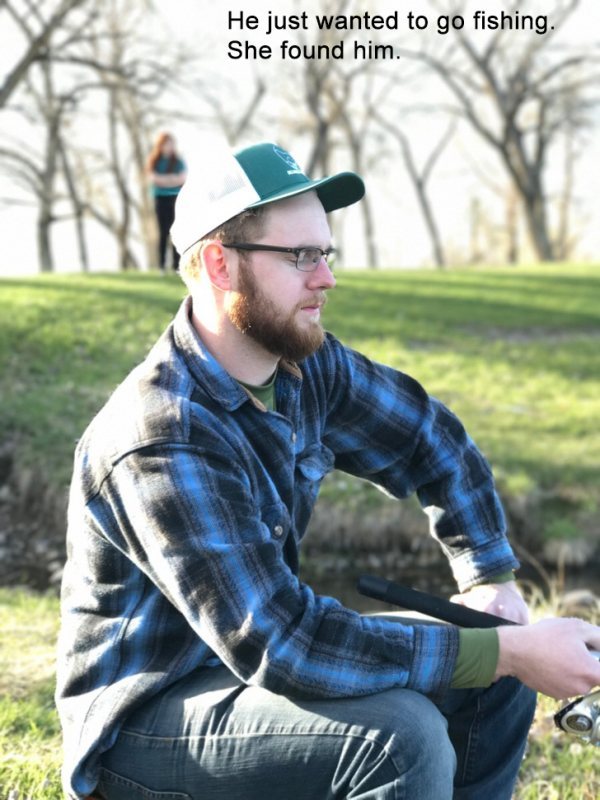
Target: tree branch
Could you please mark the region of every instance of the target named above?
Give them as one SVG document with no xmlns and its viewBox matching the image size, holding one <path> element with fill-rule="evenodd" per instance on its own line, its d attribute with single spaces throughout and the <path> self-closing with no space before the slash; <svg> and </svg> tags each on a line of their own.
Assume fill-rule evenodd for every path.
<svg viewBox="0 0 600 800">
<path fill-rule="evenodd" d="M 0 89 L 0 108 L 4 107 L 19 84 L 27 73 L 32 63 L 39 57 L 40 53 L 47 45 L 52 34 L 60 25 L 69 13 L 75 8 L 88 1 L 86 0 L 62 0 L 58 8 L 50 18 L 42 31 L 37 34 L 30 42 L 28 47 L 17 63 L 9 73 Z"/>
</svg>

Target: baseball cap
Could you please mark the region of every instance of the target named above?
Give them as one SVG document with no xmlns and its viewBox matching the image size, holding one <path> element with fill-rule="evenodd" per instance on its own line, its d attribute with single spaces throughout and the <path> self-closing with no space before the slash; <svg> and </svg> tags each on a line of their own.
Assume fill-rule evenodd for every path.
<svg viewBox="0 0 600 800">
<path fill-rule="evenodd" d="M 222 148 L 209 148 L 195 167 L 190 167 L 188 176 L 177 197 L 174 222 L 171 228 L 171 237 L 176 250 L 181 254 L 195 244 L 207 234 L 244 210 L 315 190 L 326 212 L 332 211 L 355 203 L 364 196 L 365 188 L 362 179 L 354 172 L 344 172 L 314 180 L 309 179 L 295 160 L 287 151 L 273 143 L 267 142 L 253 145 L 235 152 Z"/>
</svg>

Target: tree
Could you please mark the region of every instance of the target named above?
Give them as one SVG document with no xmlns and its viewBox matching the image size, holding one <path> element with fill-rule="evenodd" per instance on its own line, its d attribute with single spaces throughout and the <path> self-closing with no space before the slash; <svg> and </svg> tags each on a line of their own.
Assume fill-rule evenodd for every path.
<svg viewBox="0 0 600 800">
<path fill-rule="evenodd" d="M 370 157 L 374 135 L 374 112 L 386 91 L 389 81 L 384 81 L 384 90 L 377 78 L 375 62 L 367 60 L 355 63 L 322 58 L 312 58 L 294 66 L 294 74 L 297 82 L 299 69 L 305 109 L 298 107 L 296 97 L 293 109 L 286 115 L 289 126 L 293 134 L 310 137 L 311 145 L 305 168 L 308 174 L 329 174 L 333 169 L 333 163 L 337 150 L 349 149 L 353 171 L 363 175 L 374 162 Z M 379 261 L 374 219 L 370 199 L 367 194 L 360 203 L 367 251 L 367 262 L 370 268 L 377 269 Z M 323 28 L 311 46 L 333 46 L 345 40 L 351 32 Z M 325 15 L 345 15 L 350 0 L 330 0 L 319 5 L 319 12 Z M 300 43 L 307 45 L 303 38 L 299 36 Z"/>
<path fill-rule="evenodd" d="M 71 22 L 76 26 L 74 12 L 85 7 L 83 0 L 64 0 L 54 7 L 49 2 L 35 3 L 24 0 L 20 3 L 8 1 L 3 5 L 26 42 L 25 51 L 10 71 L 0 93 L 0 108 L 8 109 L 9 100 L 20 95 L 20 103 L 14 107 L 33 125 L 41 124 L 41 148 L 26 148 L 23 142 L 5 139 L 0 154 L 5 170 L 12 175 L 16 182 L 35 196 L 38 213 L 36 226 L 40 268 L 44 272 L 54 271 L 54 261 L 51 243 L 51 227 L 57 219 L 56 204 L 58 199 L 57 180 L 64 154 L 64 144 L 62 140 L 62 127 L 72 107 L 70 94 L 57 91 L 53 63 L 49 55 L 55 47 L 68 49 L 68 41 L 72 36 Z M 53 41 L 60 36 L 60 44 Z"/>
<path fill-rule="evenodd" d="M 386 116 L 376 112 L 375 116 L 377 121 L 399 144 L 406 169 L 416 194 L 418 202 L 432 245 L 436 265 L 442 270 L 447 264 L 441 237 L 427 189 L 427 185 L 436 164 L 453 135 L 456 127 L 453 120 L 428 156 L 423 167 L 419 169 L 409 138 L 399 125 L 391 123 Z"/>
<path fill-rule="evenodd" d="M 52 35 L 63 26 L 68 17 L 77 9 L 86 5 L 90 0 L 61 0 L 57 3 L 42 0 L 35 3 L 30 0 L 4 0 L 0 9 L 8 14 L 25 35 L 26 45 L 24 52 L 10 70 L 0 90 L 0 109 L 6 105 L 17 88 L 24 80 L 33 64 L 45 55 L 50 47 Z M 49 16 L 45 16 L 45 12 L 49 12 Z"/>
<path fill-rule="evenodd" d="M 20 187 L 32 194 L 38 210 L 37 237 L 41 271 L 54 270 L 51 229 L 56 220 L 73 219 L 81 264 L 83 270 L 90 268 L 85 223 L 86 217 L 95 220 L 113 235 L 118 246 L 120 268 L 140 266 L 131 244 L 140 229 L 148 250 L 153 219 L 144 167 L 150 135 L 160 118 L 159 101 L 167 85 L 174 79 L 180 59 L 163 47 L 160 60 L 155 58 L 157 44 L 144 38 L 144 18 L 152 6 L 147 1 L 97 0 L 93 3 L 71 2 L 69 17 L 65 1 L 46 24 L 41 16 L 48 3 L 35 5 L 29 0 L 9 3 L 11 15 L 30 47 L 11 72 L 10 89 L 3 112 L 26 120 L 33 134 L 30 145 L 5 135 L 0 145 L 1 165 Z M 94 142 L 105 135 L 107 144 L 98 150 L 87 144 L 85 128 L 89 128 L 89 117 L 96 115 L 98 123 L 94 131 Z"/>
<path fill-rule="evenodd" d="M 555 3 L 547 12 L 554 27 L 543 35 L 517 35 L 512 30 L 499 30 L 479 47 L 475 45 L 476 38 L 461 30 L 455 33 L 455 43 L 444 53 L 404 51 L 405 55 L 421 60 L 435 72 L 454 97 L 456 104 L 450 110 L 464 118 L 484 141 L 495 150 L 515 187 L 524 209 L 529 233 L 538 258 L 551 261 L 558 255 L 549 224 L 546 170 L 550 149 L 573 115 L 566 113 L 565 98 L 578 96 L 578 114 L 582 113 L 596 101 L 591 92 L 598 79 L 596 62 L 588 52 L 571 53 L 551 46 L 561 27 L 579 6 L 579 0 Z M 524 3 L 514 1 L 505 9 L 509 15 L 524 11 Z M 458 14 L 461 9 L 451 2 L 448 14 Z"/>
<path fill-rule="evenodd" d="M 255 119 L 260 109 L 261 103 L 267 92 L 266 82 L 260 75 L 255 73 L 252 77 L 252 84 L 247 101 L 242 99 L 239 109 L 232 106 L 230 99 L 235 90 L 233 86 L 229 86 L 226 95 L 223 91 L 224 78 L 208 75 L 204 71 L 202 78 L 195 78 L 192 83 L 192 88 L 196 95 L 203 99 L 209 110 L 208 121 L 216 126 L 223 134 L 228 143 L 233 146 L 252 129 Z"/>
</svg>

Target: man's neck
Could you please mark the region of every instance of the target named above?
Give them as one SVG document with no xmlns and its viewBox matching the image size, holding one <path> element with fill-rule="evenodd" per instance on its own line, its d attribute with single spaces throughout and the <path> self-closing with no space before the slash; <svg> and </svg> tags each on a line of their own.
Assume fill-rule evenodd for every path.
<svg viewBox="0 0 600 800">
<path fill-rule="evenodd" d="M 213 356 L 230 375 L 237 380 L 249 385 L 260 386 L 267 382 L 275 371 L 279 362 L 279 358 L 258 345 L 253 339 L 240 331 L 226 319 L 221 319 L 217 325 L 212 320 L 206 320 L 195 312 L 193 307 L 191 319 L 193 326 L 207 348 Z"/>
</svg>

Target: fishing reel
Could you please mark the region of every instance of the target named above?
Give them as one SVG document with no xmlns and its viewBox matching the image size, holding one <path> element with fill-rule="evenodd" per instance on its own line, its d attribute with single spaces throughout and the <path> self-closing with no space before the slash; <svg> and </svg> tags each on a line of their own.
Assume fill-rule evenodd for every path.
<svg viewBox="0 0 600 800">
<path fill-rule="evenodd" d="M 584 742 L 600 747 L 600 690 L 596 690 L 569 703 L 554 715 L 555 724 L 561 730 L 579 738 Z"/>
</svg>

